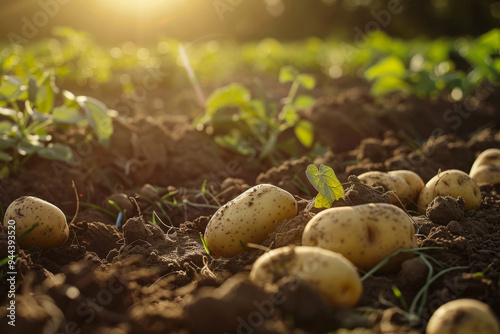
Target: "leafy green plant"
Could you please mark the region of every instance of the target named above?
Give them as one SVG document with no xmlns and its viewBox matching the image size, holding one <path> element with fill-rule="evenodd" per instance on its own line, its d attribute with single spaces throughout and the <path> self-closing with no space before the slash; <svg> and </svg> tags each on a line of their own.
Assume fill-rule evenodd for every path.
<svg viewBox="0 0 500 334">
<path fill-rule="evenodd" d="M 216 142 L 220 145 L 242 154 L 251 156 L 257 154 L 259 160 L 268 159 L 274 163 L 282 159 L 281 151 L 290 151 L 289 146 L 294 144 L 289 142 L 280 142 L 279 137 L 285 130 L 292 128 L 298 141 L 305 147 L 311 147 L 313 143 L 313 126 L 310 122 L 299 118 L 297 111 L 309 107 L 314 104 L 314 99 L 310 96 L 297 94 L 300 87 L 310 90 L 315 87 L 315 80 L 312 76 L 298 73 L 292 67 L 284 67 L 280 70 L 279 79 L 280 83 L 292 83 L 288 94 L 282 101 L 281 106 L 258 99 L 252 99 L 250 91 L 241 85 L 234 83 L 216 90 L 208 97 L 204 113 L 194 121 L 198 130 L 206 129 L 208 133 L 214 133 Z"/>
<path fill-rule="evenodd" d="M 318 169 L 314 164 L 310 164 L 306 170 L 306 175 L 309 181 L 318 192 L 318 194 L 315 198 L 315 208 L 330 208 L 334 201 L 344 197 L 344 191 L 342 185 L 336 176 L 332 168 L 321 163 Z"/>
<path fill-rule="evenodd" d="M 101 143 L 106 144 L 110 137 L 113 130 L 111 118 L 106 107 L 102 103 L 95 99 L 83 96 L 75 96 L 67 91 L 63 91 L 64 104 L 54 107 L 59 91 L 55 84 L 55 77 L 50 72 L 37 69 L 31 75 L 24 77 L 9 75 L 0 76 L 0 178 L 6 177 L 11 173 L 16 173 L 32 156 L 37 155 L 45 159 L 70 162 L 73 157 L 72 151 L 68 146 L 53 142 L 50 132 L 51 127 L 74 125 L 91 127 Z"/>
</svg>

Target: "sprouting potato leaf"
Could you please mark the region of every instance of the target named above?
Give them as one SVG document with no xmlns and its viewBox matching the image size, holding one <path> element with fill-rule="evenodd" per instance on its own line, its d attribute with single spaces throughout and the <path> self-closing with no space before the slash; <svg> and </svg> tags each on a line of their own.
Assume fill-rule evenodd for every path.
<svg viewBox="0 0 500 334">
<path fill-rule="evenodd" d="M 296 72 L 294 68 L 290 66 L 285 66 L 280 68 L 279 78 L 279 82 L 283 84 L 283 83 L 292 82 L 295 78 L 297 76 Z"/>
<path fill-rule="evenodd" d="M 311 147 L 314 141 L 314 127 L 312 123 L 306 120 L 300 120 L 296 125 L 294 129 L 295 134 L 300 143 L 306 147 Z"/>
<path fill-rule="evenodd" d="M 368 81 L 372 81 L 379 78 L 386 77 L 404 78 L 407 72 L 404 63 L 398 57 L 391 56 L 381 60 L 372 66 L 368 68 L 365 72 L 365 77 Z"/>
<path fill-rule="evenodd" d="M 251 95 L 249 91 L 244 87 L 242 85 L 233 83 L 223 87 L 215 90 L 208 98 L 206 104 L 208 113 L 213 114 L 218 109 L 230 106 L 247 106 L 251 100 Z"/>
<path fill-rule="evenodd" d="M 319 170 L 314 164 L 310 164 L 306 170 L 306 175 L 308 179 L 313 186 L 319 193 L 315 200 L 315 207 L 324 207 L 329 208 L 334 201 L 344 197 L 344 193 L 342 185 L 336 176 L 332 168 L 323 164 L 320 165 Z"/>
<path fill-rule="evenodd" d="M 37 151 L 37 154 L 41 157 L 48 160 L 54 160 L 66 162 L 73 160 L 73 154 L 71 150 L 68 146 L 60 144 L 50 144 L 49 146 L 42 148 Z"/>
<path fill-rule="evenodd" d="M 99 141 L 105 145 L 109 145 L 109 140 L 113 132 L 113 125 L 111 117 L 109 116 L 107 107 L 100 101 L 94 98 L 89 97 L 85 96 L 78 96 L 76 100 L 85 112 L 88 120 L 91 126 L 96 133 L 99 139 Z"/>
<path fill-rule="evenodd" d="M 301 74 L 297 76 L 297 79 L 301 86 L 309 90 L 311 90 L 315 87 L 316 83 L 316 82 L 313 76 L 311 75 L 305 74 Z"/>
<path fill-rule="evenodd" d="M 313 97 L 306 95 L 299 95 L 295 100 L 293 103 L 294 107 L 295 107 L 298 109 L 305 109 L 311 107 L 315 104 L 315 100 Z"/>
</svg>

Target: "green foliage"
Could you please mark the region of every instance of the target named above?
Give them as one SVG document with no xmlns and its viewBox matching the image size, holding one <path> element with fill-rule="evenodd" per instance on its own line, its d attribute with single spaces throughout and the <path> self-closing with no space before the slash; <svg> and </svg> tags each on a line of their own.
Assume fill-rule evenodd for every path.
<svg viewBox="0 0 500 334">
<path fill-rule="evenodd" d="M 70 161 L 73 157 L 71 149 L 65 145 L 53 142 L 50 130 L 55 126 L 72 125 L 85 126 L 89 124 L 99 139 L 101 143 L 106 144 L 113 131 L 111 120 L 106 107 L 100 102 L 94 99 L 83 96 L 76 97 L 72 94 L 66 91 L 62 95 L 64 101 L 62 105 L 55 107 L 56 98 L 60 95 L 59 90 L 55 84 L 55 76 L 49 71 L 37 67 L 32 69 L 31 74 L 22 77 L 8 74 L 0 76 L 0 178 L 6 177 L 11 173 L 17 172 L 33 155 L 37 155 L 45 159 L 63 161 Z M 80 114 L 82 109 L 86 114 Z"/>
<path fill-rule="evenodd" d="M 208 133 L 214 133 L 216 142 L 222 146 L 244 155 L 250 156 L 257 155 L 259 159 L 269 159 L 272 163 L 281 160 L 281 151 L 290 153 L 290 149 L 286 147 L 286 143 L 280 142 L 279 136 L 288 129 L 293 128 L 297 140 L 305 147 L 311 147 L 314 141 L 313 126 L 309 121 L 299 118 L 298 111 L 313 106 L 315 99 L 307 95 L 297 95 L 300 86 L 311 91 L 315 85 L 315 78 L 309 75 L 301 74 L 291 67 L 283 67 L 279 74 L 279 81 L 283 84 L 291 82 L 291 86 L 288 95 L 283 99 L 281 106 L 259 99 L 252 99 L 250 91 L 241 85 L 233 83 L 214 91 L 207 99 L 205 112 L 195 121 L 197 129 L 206 129 Z"/>
<path fill-rule="evenodd" d="M 315 199 L 315 208 L 330 208 L 334 201 L 344 197 L 344 191 L 342 185 L 336 176 L 332 168 L 321 163 L 318 169 L 315 165 L 311 164 L 306 168 L 306 175 L 309 181 L 318 192 L 318 194 Z"/>
</svg>

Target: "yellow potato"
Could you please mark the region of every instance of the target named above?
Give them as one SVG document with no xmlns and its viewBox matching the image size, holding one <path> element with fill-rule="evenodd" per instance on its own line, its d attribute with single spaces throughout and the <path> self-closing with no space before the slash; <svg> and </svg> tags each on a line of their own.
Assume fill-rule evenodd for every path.
<svg viewBox="0 0 500 334">
<path fill-rule="evenodd" d="M 58 247 L 63 245 L 69 237 L 69 230 L 64 213 L 59 208 L 52 204 L 39 198 L 30 196 L 24 196 L 17 199 L 10 204 L 5 213 L 4 222 L 4 226 L 8 225 L 10 221 L 15 221 L 16 231 L 16 237 L 20 237 L 23 233 L 31 228 L 33 224 L 38 223 L 36 227 L 18 241 L 19 246 L 23 248 L 28 248 L 32 246 L 38 246 L 42 248 Z"/>
<path fill-rule="evenodd" d="M 426 329 L 426 334 L 500 334 L 500 325 L 494 314 L 487 304 L 474 299 L 458 299 L 449 302 L 443 305 L 436 310 L 429 320 Z"/>
<path fill-rule="evenodd" d="M 274 229 L 276 225 L 282 222 L 286 219 L 291 219 L 297 215 L 297 203 L 294 197 L 286 191 L 273 185 L 267 184 L 263 184 L 252 187 L 220 208 L 212 217 L 207 226 L 204 237 L 206 243 L 213 257 L 231 257 L 239 253 L 244 250 L 247 243 L 259 243 L 265 240 Z"/>
<path fill-rule="evenodd" d="M 387 174 L 401 177 L 407 184 L 409 188 L 407 196 L 400 196 L 400 198 L 405 205 L 412 203 L 416 203 L 420 192 L 424 188 L 425 184 L 421 177 L 416 173 L 412 171 L 408 170 L 395 170 L 393 171 L 389 171 Z"/>
<path fill-rule="evenodd" d="M 454 169 L 450 169 L 439 173 L 430 180 L 427 183 L 420 193 L 417 203 L 418 210 L 420 214 L 425 214 L 427 206 L 438 196 L 450 196 L 456 198 L 460 196 L 465 200 L 465 211 L 479 209 L 481 202 L 481 193 L 479 187 L 473 179 L 466 173 L 462 171 Z"/>
<path fill-rule="evenodd" d="M 417 247 L 415 232 L 412 219 L 401 209 L 393 205 L 384 203 L 372 203 L 363 205 L 331 208 L 320 212 L 309 221 L 303 233 L 302 242 L 303 246 L 316 246 L 340 253 L 352 262 L 358 268 L 366 271 L 372 268 L 382 260 L 397 250 L 403 248 L 413 248 Z"/>
<path fill-rule="evenodd" d="M 493 149 L 488 149 L 479 154 L 472 166 L 469 174 L 471 178 L 475 180 L 478 185 L 500 183 L 500 149 L 492 148 Z"/>
<path fill-rule="evenodd" d="M 420 177 L 414 172 L 407 170 L 396 170 L 388 172 L 372 171 L 361 174 L 358 178 L 362 181 L 370 185 L 377 186 L 381 186 L 386 191 L 394 191 L 397 197 L 390 193 L 389 194 L 392 203 L 401 207 L 401 203 L 405 206 L 416 202 L 419 193 L 424 186 L 424 183 Z"/>
<path fill-rule="evenodd" d="M 254 263 L 250 273 L 250 279 L 258 283 L 263 284 L 269 282 L 273 282 L 284 276 L 289 275 L 297 278 L 325 297 L 333 307 L 353 307 L 358 301 L 362 292 L 362 284 L 356 269 L 352 263 L 340 254 L 316 247 L 298 246 L 287 246 L 271 250 L 264 254 Z"/>
</svg>

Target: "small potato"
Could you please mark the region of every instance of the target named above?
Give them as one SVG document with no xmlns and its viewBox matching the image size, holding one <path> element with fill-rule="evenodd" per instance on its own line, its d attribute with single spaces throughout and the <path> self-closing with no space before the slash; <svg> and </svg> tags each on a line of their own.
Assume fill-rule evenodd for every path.
<svg viewBox="0 0 500 334">
<path fill-rule="evenodd" d="M 34 246 L 38 246 L 42 248 L 58 247 L 63 245 L 69 237 L 69 228 L 64 214 L 59 208 L 52 204 L 39 198 L 30 196 L 24 196 L 17 199 L 10 204 L 6 210 L 3 225 L 8 226 L 8 221 L 15 221 L 16 231 L 16 237 L 20 237 L 23 233 L 31 228 L 33 224 L 38 223 L 36 227 L 18 241 L 19 246 L 23 248 L 28 248 Z"/>
<path fill-rule="evenodd" d="M 372 171 L 361 174 L 358 178 L 369 185 L 380 186 L 386 191 L 393 191 L 396 193 L 397 197 L 390 193 L 391 202 L 395 205 L 401 206 L 401 203 L 406 206 L 416 202 L 419 193 L 424 186 L 424 183 L 418 174 L 408 170 L 397 170 L 388 172 Z"/>
<path fill-rule="evenodd" d="M 474 210 L 480 207 L 482 199 L 479 187 L 473 179 L 466 173 L 462 171 L 454 169 L 441 172 L 428 181 L 427 183 L 420 193 L 417 203 L 418 211 L 421 214 L 425 214 L 427 206 L 438 196 L 450 196 L 457 199 L 460 195 L 465 201 L 465 211 Z"/>
<path fill-rule="evenodd" d="M 500 183 L 500 149 L 492 148 L 493 149 L 488 149 L 479 154 L 472 166 L 469 174 L 471 178 L 475 180 L 478 185 L 491 184 Z"/>
<path fill-rule="evenodd" d="M 494 314 L 487 304 L 474 299 L 458 299 L 449 302 L 438 308 L 431 317 L 427 325 L 426 330 L 426 334 L 500 334 L 500 325 Z"/>
<path fill-rule="evenodd" d="M 400 196 L 402 203 L 406 205 L 412 203 L 416 203 L 418 198 L 419 194 L 425 185 L 425 184 L 421 177 L 416 173 L 412 171 L 408 170 L 395 170 L 387 172 L 390 175 L 398 176 L 404 179 L 407 184 L 409 188 L 408 196 Z"/>
<path fill-rule="evenodd" d="M 282 222 L 286 219 L 291 219 L 297 215 L 297 203 L 294 197 L 286 191 L 273 185 L 267 184 L 260 184 L 249 189 L 223 206 L 213 215 L 206 228 L 204 239 L 213 257 L 231 257 L 239 253 L 244 250 L 247 243 L 259 243 L 265 240 L 274 229 L 276 225 Z"/>
<path fill-rule="evenodd" d="M 352 263 L 340 254 L 316 247 L 298 246 L 286 246 L 269 251 L 256 260 L 250 272 L 250 279 L 257 283 L 263 284 L 269 282 L 273 282 L 287 275 L 298 278 L 325 297 L 333 307 L 353 307 L 358 301 L 362 292 L 362 284 L 356 269 Z"/>
<path fill-rule="evenodd" d="M 302 242 L 303 246 L 316 246 L 340 253 L 348 259 L 357 267 L 365 271 L 369 270 L 389 255 L 401 248 L 413 248 L 417 247 L 415 232 L 412 219 L 401 209 L 393 205 L 384 203 L 372 203 L 363 205 L 331 208 L 320 212 L 309 221 L 303 233 Z M 395 265 L 398 261 L 390 263 Z"/>
</svg>

